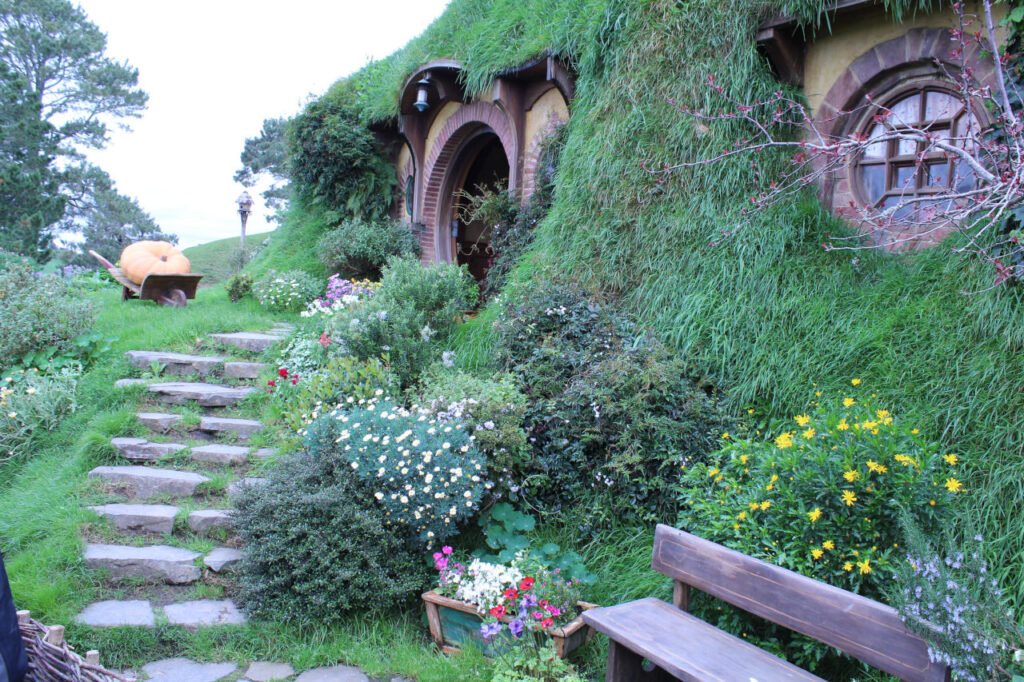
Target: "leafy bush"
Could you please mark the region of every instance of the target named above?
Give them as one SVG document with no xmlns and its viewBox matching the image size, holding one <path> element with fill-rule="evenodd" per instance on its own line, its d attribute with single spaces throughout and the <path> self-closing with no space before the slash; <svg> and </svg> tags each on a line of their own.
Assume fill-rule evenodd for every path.
<svg viewBox="0 0 1024 682">
<path fill-rule="evenodd" d="M 327 351 L 321 343 L 309 334 L 307 328 L 295 332 L 281 350 L 277 360 L 277 366 L 288 368 L 291 372 L 304 376 L 310 375 L 322 367 L 327 360 Z"/>
<path fill-rule="evenodd" d="M 906 625 L 929 643 L 929 657 L 950 667 L 956 679 L 981 682 L 988 680 L 1019 679 L 1013 675 L 1024 676 L 1024 668 L 1014 655 L 1014 650 L 1024 649 L 1024 628 L 1006 608 L 998 580 L 993 577 L 985 560 L 984 538 L 980 535 L 961 541 L 956 540 L 954 532 L 947 532 L 944 547 L 930 540 L 910 520 L 907 524 L 906 561 L 897 563 L 897 579 L 889 592 Z"/>
<path fill-rule="evenodd" d="M 35 275 L 28 264 L 12 260 L 0 272 L 0 370 L 14 366 L 20 358 L 28 353 L 54 347 L 58 352 L 71 350 L 75 339 L 90 329 L 95 321 L 91 304 L 59 277 Z"/>
<path fill-rule="evenodd" d="M 394 220 L 366 221 L 361 218 L 353 218 L 343 222 L 340 226 L 324 235 L 318 244 L 317 251 L 326 268 L 347 278 L 364 278 L 379 279 L 382 268 L 391 256 L 417 258 L 420 254 L 420 244 L 406 224 Z"/>
<path fill-rule="evenodd" d="M 306 435 L 307 446 L 315 455 L 346 460 L 384 512 L 384 524 L 412 543 L 427 547 L 456 533 L 458 525 L 475 513 L 484 495 L 493 485 L 487 480 L 486 462 L 476 450 L 473 439 L 462 424 L 440 422 L 418 407 L 406 409 L 387 400 L 356 401 L 351 395 L 344 405 L 320 417 L 310 425 Z"/>
<path fill-rule="evenodd" d="M 526 397 L 520 392 L 512 375 L 500 374 L 488 379 L 460 370 L 454 370 L 435 364 L 424 374 L 419 391 L 420 404 L 427 406 L 433 415 L 442 421 L 454 420 L 465 424 L 475 436 L 477 448 L 487 458 L 492 475 L 498 478 L 507 478 L 511 469 L 522 466 L 530 456 L 529 445 L 522 426 L 526 410 Z"/>
<path fill-rule="evenodd" d="M 332 352 L 351 354 L 360 359 L 379 358 L 387 361 L 403 388 L 411 387 L 426 366 L 439 355 L 438 342 L 446 338 L 461 311 L 472 305 L 478 294 L 477 287 L 464 268 L 448 265 L 421 266 L 417 261 L 392 258 L 384 270 L 381 288 L 369 301 L 337 313 L 327 321 L 327 336 Z"/>
<path fill-rule="evenodd" d="M 378 359 L 359 360 L 350 356 L 331 356 L 324 366 L 308 374 L 299 373 L 297 384 L 288 390 L 275 393 L 275 400 L 279 402 L 282 418 L 289 427 L 298 430 L 306 426 L 320 414 L 330 410 L 351 398 L 355 401 L 368 400 L 376 396 L 396 392 L 397 383 L 387 367 Z"/>
<path fill-rule="evenodd" d="M 391 204 L 396 180 L 394 170 L 373 134 L 359 118 L 356 112 L 343 101 L 344 93 L 330 93 L 324 97 L 309 104 L 303 113 L 296 117 L 289 128 L 289 169 L 300 196 L 329 210 L 340 212 L 347 216 L 361 216 L 371 219 L 383 218 Z"/>
<path fill-rule="evenodd" d="M 337 274 L 333 274 L 328 279 L 326 292 L 319 298 L 309 303 L 306 310 L 302 312 L 301 316 L 306 318 L 321 317 L 329 317 L 341 310 L 357 304 L 362 301 L 372 297 L 380 286 L 379 282 L 373 282 L 366 280 L 343 279 Z"/>
<path fill-rule="evenodd" d="M 19 370 L 7 376 L 0 385 L 0 461 L 16 458 L 24 458 L 31 454 L 35 438 L 57 428 L 65 416 L 77 410 L 76 391 L 80 372 L 79 368 L 67 367 L 49 375 L 42 374 L 36 370 Z"/>
<path fill-rule="evenodd" d="M 396 603 L 409 598 L 424 586 L 426 579 L 422 558 L 386 527 L 384 514 L 365 493 L 344 456 L 331 448 L 316 448 L 283 458 L 270 472 L 267 485 L 247 488 L 236 504 L 235 525 L 247 548 L 239 577 L 240 601 L 249 613 L 257 617 L 320 623 L 335 622 L 349 611 L 376 612 L 392 608 Z"/>
<path fill-rule="evenodd" d="M 247 273 L 241 273 L 231 276 L 226 282 L 225 287 L 229 298 L 232 302 L 236 302 L 248 296 L 252 295 L 253 287 L 253 279 L 251 275 Z"/>
<path fill-rule="evenodd" d="M 962 487 L 956 467 L 959 459 L 953 454 L 940 455 L 937 445 L 922 438 L 916 428 L 896 423 L 895 417 L 856 390 L 843 397 L 822 402 L 809 414 L 797 415 L 793 421 L 776 426 L 774 441 L 723 438 L 724 446 L 707 461 L 690 465 L 679 489 L 683 508 L 678 523 L 698 535 L 744 553 L 872 598 L 881 599 L 905 553 L 897 547 L 903 536 L 900 515 L 904 509 L 916 523 L 933 533 L 948 516 L 952 501 Z M 827 653 L 822 645 L 808 646 L 802 638 L 799 645 L 787 651 L 788 660 L 811 666 Z M 730 609 L 720 624 L 733 632 L 759 630 Z M 761 631 L 764 637 L 789 643 L 790 637 L 775 627 Z M 716 611 L 706 614 L 713 620 L 722 614 Z"/>
<path fill-rule="evenodd" d="M 253 291 L 259 303 L 270 311 L 279 312 L 297 312 L 303 310 L 308 302 L 316 298 L 323 290 L 323 285 L 310 275 L 300 270 L 279 273 L 272 270 L 253 285 Z"/>
<path fill-rule="evenodd" d="M 531 465 L 515 472 L 508 488 L 514 493 L 538 497 L 547 509 L 558 509 L 564 500 L 588 496 L 596 512 L 589 517 L 597 523 L 624 516 L 650 523 L 675 512 L 678 505 L 671 492 L 684 464 L 701 460 L 717 446 L 717 437 L 733 425 L 712 386 L 682 358 L 672 353 L 655 339 L 639 333 L 612 307 L 593 300 L 579 290 L 553 284 L 532 289 L 506 305 L 498 322 L 499 356 L 517 378 L 528 400 L 526 427 L 536 455 Z"/>
</svg>

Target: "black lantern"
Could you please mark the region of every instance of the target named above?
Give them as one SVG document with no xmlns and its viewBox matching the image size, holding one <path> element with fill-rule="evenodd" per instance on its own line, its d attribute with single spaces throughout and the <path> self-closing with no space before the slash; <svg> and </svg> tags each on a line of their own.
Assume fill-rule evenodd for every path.
<svg viewBox="0 0 1024 682">
<path fill-rule="evenodd" d="M 431 82 L 429 78 L 429 74 L 424 74 L 423 78 L 417 82 L 418 89 L 417 94 L 417 99 L 413 106 L 421 113 L 425 111 L 429 108 L 428 98 Z"/>
</svg>

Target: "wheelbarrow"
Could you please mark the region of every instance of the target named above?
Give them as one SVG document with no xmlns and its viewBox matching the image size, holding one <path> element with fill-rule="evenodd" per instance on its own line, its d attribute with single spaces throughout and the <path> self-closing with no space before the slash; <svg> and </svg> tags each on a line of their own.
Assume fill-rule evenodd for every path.
<svg viewBox="0 0 1024 682">
<path fill-rule="evenodd" d="M 188 299 L 194 299 L 198 284 L 204 275 L 198 274 L 151 274 L 145 277 L 141 286 L 129 280 L 121 268 L 115 265 L 93 250 L 88 252 L 104 266 L 115 280 L 123 285 L 122 300 L 137 298 L 144 300 L 152 300 L 161 305 L 176 307 L 186 307 Z"/>
</svg>

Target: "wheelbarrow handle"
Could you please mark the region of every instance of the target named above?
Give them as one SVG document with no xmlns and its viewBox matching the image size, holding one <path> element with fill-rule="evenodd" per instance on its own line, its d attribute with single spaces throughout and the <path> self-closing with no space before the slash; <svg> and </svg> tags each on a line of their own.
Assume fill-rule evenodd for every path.
<svg viewBox="0 0 1024 682">
<path fill-rule="evenodd" d="M 117 267 L 112 263 L 99 254 L 94 250 L 89 250 L 89 253 L 101 263 L 105 268 L 110 269 Z"/>
</svg>

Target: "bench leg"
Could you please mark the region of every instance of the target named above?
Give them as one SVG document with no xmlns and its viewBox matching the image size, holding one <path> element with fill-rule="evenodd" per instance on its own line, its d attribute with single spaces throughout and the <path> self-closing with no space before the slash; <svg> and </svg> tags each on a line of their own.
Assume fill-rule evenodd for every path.
<svg viewBox="0 0 1024 682">
<path fill-rule="evenodd" d="M 672 682 L 675 678 L 661 669 L 656 667 L 650 671 L 643 670 L 643 657 L 617 642 L 610 640 L 605 682 Z"/>
</svg>

